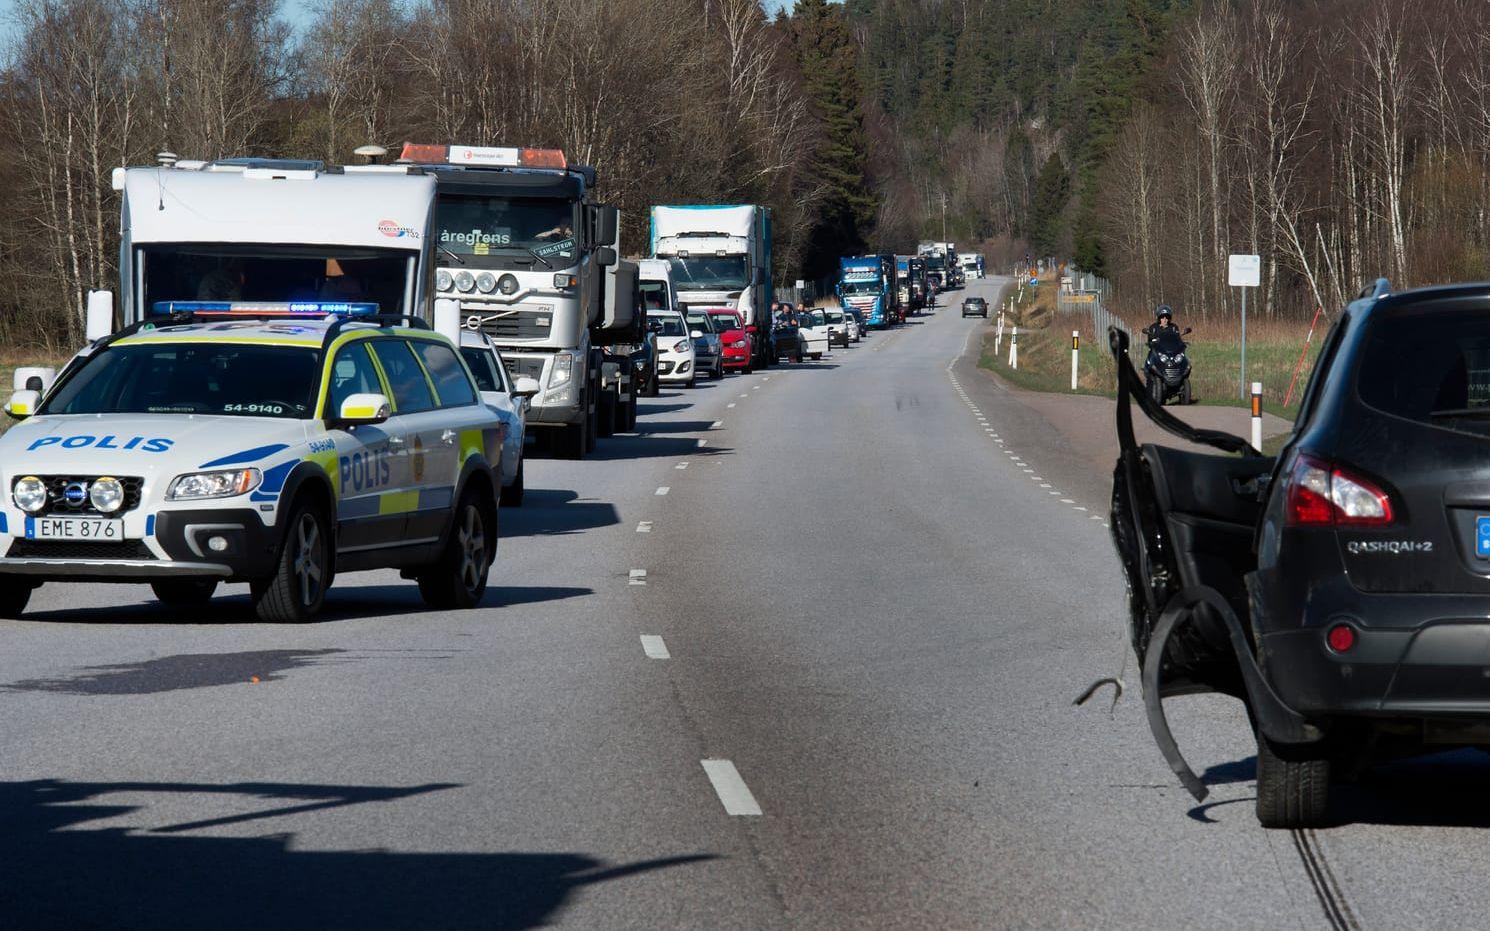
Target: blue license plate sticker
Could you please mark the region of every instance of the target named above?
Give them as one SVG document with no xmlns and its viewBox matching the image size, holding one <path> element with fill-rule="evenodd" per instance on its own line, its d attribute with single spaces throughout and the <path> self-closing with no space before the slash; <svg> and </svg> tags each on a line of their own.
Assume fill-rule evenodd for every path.
<svg viewBox="0 0 1490 931">
<path fill-rule="evenodd" d="M 1477 516 L 1476 521 L 1476 542 L 1475 547 L 1476 555 L 1481 558 L 1490 558 L 1490 516 Z"/>
</svg>

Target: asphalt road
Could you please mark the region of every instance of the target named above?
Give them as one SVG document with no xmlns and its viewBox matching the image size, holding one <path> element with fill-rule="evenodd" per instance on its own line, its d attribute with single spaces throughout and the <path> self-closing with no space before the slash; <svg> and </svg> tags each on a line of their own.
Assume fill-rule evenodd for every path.
<svg viewBox="0 0 1490 931">
<path fill-rule="evenodd" d="M 600 928 L 1377 927 L 1475 926 L 1486 912 L 1490 766 L 1468 753 L 1377 771 L 1347 795 L 1345 827 L 1311 833 L 1262 832 L 1252 816 L 1254 752 L 1239 705 L 1211 697 L 1171 702 L 1179 742 L 1214 791 L 1200 807 L 1172 780 L 1149 738 L 1135 688 L 1109 712 L 1107 695 L 1079 709 L 1070 700 L 1096 677 L 1123 672 L 1122 582 L 1105 528 L 1106 479 L 1090 450 L 1050 423 L 1054 414 L 978 372 L 964 352 L 984 323 L 944 310 L 822 360 L 668 392 L 646 404 L 639 434 L 602 442 L 601 455 L 585 462 L 529 461 L 527 506 L 505 511 L 493 588 L 478 611 L 425 612 L 412 585 L 387 572 L 340 578 L 321 622 L 295 627 L 253 624 L 243 588 L 227 589 L 205 613 L 183 615 L 153 604 L 145 587 L 47 585 L 25 620 L 0 627 L 0 927 L 519 928 L 550 924 Z"/>
</svg>

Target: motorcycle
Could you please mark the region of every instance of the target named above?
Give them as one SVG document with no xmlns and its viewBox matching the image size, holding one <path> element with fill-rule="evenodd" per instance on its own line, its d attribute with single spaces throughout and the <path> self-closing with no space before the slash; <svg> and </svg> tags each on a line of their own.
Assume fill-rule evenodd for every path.
<svg viewBox="0 0 1490 931">
<path fill-rule="evenodd" d="M 1190 380 L 1191 366 L 1187 353 L 1187 345 L 1182 337 L 1191 333 L 1191 328 L 1185 328 L 1182 332 L 1171 329 L 1159 330 L 1149 336 L 1149 352 L 1144 365 L 1145 384 L 1150 397 L 1159 404 L 1167 404 L 1174 398 L 1180 405 L 1190 405 L 1193 400 Z"/>
</svg>

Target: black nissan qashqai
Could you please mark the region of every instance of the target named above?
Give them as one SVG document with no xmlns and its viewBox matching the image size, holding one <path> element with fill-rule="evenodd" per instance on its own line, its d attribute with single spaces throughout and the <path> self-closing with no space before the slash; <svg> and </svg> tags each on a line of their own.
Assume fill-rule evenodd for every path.
<svg viewBox="0 0 1490 931">
<path fill-rule="evenodd" d="M 1150 726 L 1172 769 L 1199 799 L 1207 790 L 1185 763 L 1167 728 L 1160 700 L 1171 695 L 1217 690 L 1245 700 L 1257 733 L 1257 815 L 1266 827 L 1302 827 L 1326 822 L 1331 780 L 1377 760 L 1452 747 L 1490 747 L 1490 284 L 1439 287 L 1394 294 L 1382 279 L 1340 315 L 1324 341 L 1292 432 L 1276 458 L 1263 456 L 1233 436 L 1191 428 L 1148 399 L 1127 355 L 1127 335 L 1109 334 L 1119 370 L 1118 430 L 1122 451 L 1115 474 L 1112 529 L 1130 584 L 1131 634 L 1140 661 Z M 1218 456 L 1135 442 L 1130 415 L 1134 402 L 1166 431 L 1226 453 Z"/>
</svg>

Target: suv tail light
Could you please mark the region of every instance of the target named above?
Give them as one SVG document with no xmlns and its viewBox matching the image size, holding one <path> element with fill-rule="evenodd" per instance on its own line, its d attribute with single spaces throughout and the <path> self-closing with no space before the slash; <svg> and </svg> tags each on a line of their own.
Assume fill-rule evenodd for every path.
<svg viewBox="0 0 1490 931">
<path fill-rule="evenodd" d="M 1318 457 L 1302 454 L 1297 458 L 1290 477 L 1286 506 L 1288 526 L 1386 526 L 1393 522 L 1394 516 L 1390 496 L 1373 482 Z"/>
</svg>

